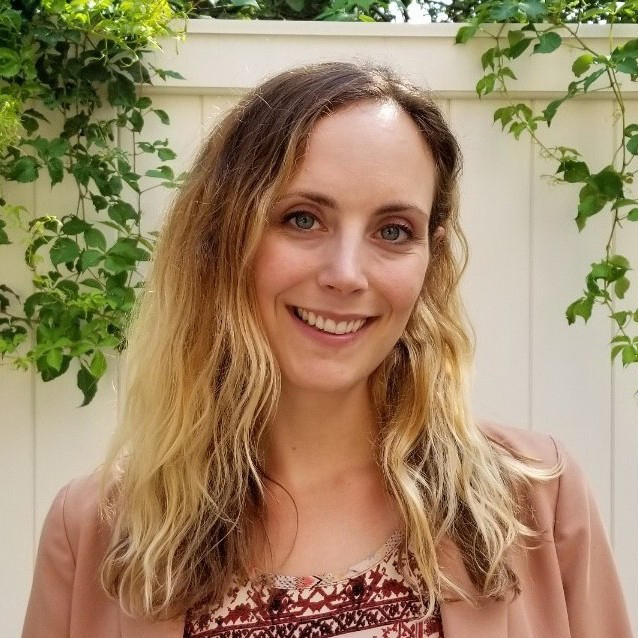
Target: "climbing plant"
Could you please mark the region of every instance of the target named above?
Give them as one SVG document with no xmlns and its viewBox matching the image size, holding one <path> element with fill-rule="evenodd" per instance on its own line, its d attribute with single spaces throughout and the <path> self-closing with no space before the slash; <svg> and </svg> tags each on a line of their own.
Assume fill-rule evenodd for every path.
<svg viewBox="0 0 638 638">
<path fill-rule="evenodd" d="M 486 34 L 488 44 L 480 57 L 484 74 L 477 82 L 476 91 L 480 97 L 496 92 L 502 93 L 508 104 L 495 110 L 493 119 L 518 140 L 523 134 L 529 134 L 544 156 L 554 161 L 556 181 L 580 185 L 578 200 L 574 202 L 575 224 L 580 232 L 594 215 L 605 215 L 608 220 L 607 232 L 601 239 L 601 258 L 590 266 L 584 277 L 584 286 L 580 295 L 566 308 L 566 319 L 571 325 L 579 318 L 587 322 L 596 307 L 607 312 L 614 323 L 616 333 L 610 343 L 612 361 L 620 356 L 623 367 L 638 362 L 638 309 L 627 303 L 625 296 L 632 282 L 633 269 L 628 258 L 615 250 L 619 235 L 626 226 L 638 222 L 638 199 L 631 191 L 637 170 L 635 161 L 638 154 L 638 124 L 628 119 L 623 93 L 638 80 L 638 39 L 630 39 L 619 45 L 614 36 L 614 25 L 618 19 L 638 21 L 638 2 L 601 2 L 577 13 L 581 22 L 595 21 L 609 23 L 608 44 L 606 50 L 597 50 L 579 36 L 580 24 L 568 22 L 570 4 L 564 0 L 545 1 L 487 0 L 479 5 L 471 22 L 457 30 L 456 43 L 466 43 L 480 33 Z M 596 156 L 595 164 L 586 162 L 580 150 L 560 144 L 549 128 L 557 113 L 565 104 L 593 91 L 610 91 L 622 135 L 610 157 Z M 542 110 L 534 112 L 530 106 L 513 98 L 509 87 L 517 80 L 513 62 L 527 52 L 532 55 L 550 55 L 563 47 L 577 50 L 571 68 L 572 78 L 562 96 L 547 103 Z"/>
<path fill-rule="evenodd" d="M 166 139 L 146 141 L 140 138 L 148 117 L 169 125 L 169 115 L 143 94 L 144 87 L 178 74 L 147 63 L 147 54 L 157 47 L 157 37 L 181 35 L 168 24 L 183 15 L 165 0 L 92 0 L 14 0 L 0 5 L 0 179 L 25 185 L 43 177 L 54 188 L 73 193 L 74 204 L 64 211 L 47 210 L 47 201 L 40 202 L 37 211 L 27 211 L 0 191 L 0 245 L 20 241 L 25 245 L 24 261 L 33 285 L 32 294 L 20 294 L 5 283 L 0 283 L 0 356 L 3 362 L 25 370 L 33 366 L 45 382 L 66 373 L 74 359 L 78 361 L 77 384 L 83 395 L 82 406 L 91 401 L 107 368 L 107 353 L 125 349 L 125 324 L 140 286 L 140 263 L 150 259 L 156 234 L 141 232 L 144 194 L 156 186 L 177 187 L 184 176 L 176 176 L 169 163 L 176 157 Z M 157 166 L 141 175 L 138 171 L 141 155 L 154 156 Z M 131 151 L 119 146 L 119 135 L 131 135 Z"/>
</svg>

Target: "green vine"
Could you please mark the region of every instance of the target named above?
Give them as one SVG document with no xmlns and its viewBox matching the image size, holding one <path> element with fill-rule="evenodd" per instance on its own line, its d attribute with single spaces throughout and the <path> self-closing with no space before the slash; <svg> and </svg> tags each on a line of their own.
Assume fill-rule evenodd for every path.
<svg viewBox="0 0 638 638">
<path fill-rule="evenodd" d="M 24 208 L 6 201 L 0 192 L 0 244 L 11 244 L 10 235 L 21 234 L 26 245 L 24 257 L 35 291 L 24 298 L 6 284 L 0 284 L 0 356 L 3 362 L 27 371 L 33 364 L 44 382 L 65 374 L 74 358 L 78 360 L 77 384 L 83 394 L 83 406 L 95 396 L 98 381 L 107 370 L 107 353 L 125 349 L 124 329 L 141 282 L 139 263 L 150 260 L 156 233 L 141 231 L 142 202 L 144 194 L 157 186 L 176 187 L 182 180 L 167 163 L 176 157 L 166 140 L 144 141 L 140 139 L 147 116 L 157 117 L 164 124 L 169 124 L 169 115 L 156 107 L 141 90 L 156 78 L 182 77 L 144 62 L 144 55 L 157 47 L 157 37 L 180 34 L 169 29 L 169 21 L 185 16 L 174 11 L 166 0 L 95 0 L 90 3 L 79 0 L 14 0 L 0 9 L 0 177 L 26 185 L 46 175 L 52 186 L 77 193 L 76 205 L 65 211 L 48 211 L 33 218 Z M 161 165 L 140 175 L 137 171 L 141 155 L 154 155 Z M 129 131 L 132 137 L 132 153 L 117 146 L 118 131 Z M 99 117 L 98 108 L 109 104 L 108 115 Z"/>
<path fill-rule="evenodd" d="M 610 342 L 612 362 L 620 354 L 623 367 L 638 362 L 638 309 L 627 307 L 618 310 L 630 285 L 631 264 L 625 256 L 615 253 L 616 239 L 624 223 L 638 222 L 638 200 L 629 193 L 637 171 L 632 166 L 638 152 L 638 123 L 628 123 L 622 89 L 622 81 L 638 81 L 638 39 L 629 40 L 621 46 L 615 46 L 612 27 L 620 10 L 624 18 L 638 15 L 638 2 L 604 3 L 579 13 L 578 22 L 606 20 L 609 24 L 608 52 L 595 51 L 579 35 L 579 25 L 565 22 L 565 9 L 569 5 L 562 0 L 554 2 L 503 0 L 489 0 L 482 5 L 470 24 L 459 28 L 456 43 L 466 43 L 480 31 L 488 35 L 491 45 L 480 56 L 484 74 L 475 87 L 479 97 L 499 91 L 509 104 L 495 110 L 493 119 L 517 139 L 525 132 L 529 133 L 545 157 L 556 161 L 557 182 L 581 184 L 575 222 L 580 232 L 592 216 L 605 213 L 609 215 L 610 224 L 602 258 L 590 267 L 581 296 L 568 305 L 566 312 L 567 323 L 573 324 L 579 316 L 587 323 L 596 304 L 606 308 L 617 332 Z M 587 164 L 578 150 L 564 146 L 549 146 L 539 137 L 539 125 L 544 123 L 548 128 L 562 105 L 587 93 L 612 90 L 623 134 L 609 164 L 594 168 Z M 531 47 L 531 54 L 551 54 L 562 46 L 574 47 L 583 52 L 573 61 L 572 72 L 576 79 L 570 82 L 564 95 L 548 103 L 540 113 L 534 113 L 527 104 L 515 101 L 509 91 L 510 81 L 518 79 L 509 64 Z M 502 23 L 496 30 L 493 23 Z"/>
</svg>

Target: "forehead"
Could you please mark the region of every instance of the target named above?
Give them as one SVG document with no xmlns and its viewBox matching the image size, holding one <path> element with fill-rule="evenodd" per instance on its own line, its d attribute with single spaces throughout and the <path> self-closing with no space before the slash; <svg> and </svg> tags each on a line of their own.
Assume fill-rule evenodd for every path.
<svg viewBox="0 0 638 638">
<path fill-rule="evenodd" d="M 371 198 L 409 196 L 418 199 L 420 204 L 429 210 L 434 189 L 435 174 L 433 157 L 425 138 L 411 117 L 396 103 L 389 101 L 380 102 L 364 101 L 338 110 L 321 118 L 311 132 L 297 171 L 286 187 L 285 191 L 302 190 L 306 187 L 332 193 L 345 199 L 361 198 L 367 195 Z"/>
</svg>

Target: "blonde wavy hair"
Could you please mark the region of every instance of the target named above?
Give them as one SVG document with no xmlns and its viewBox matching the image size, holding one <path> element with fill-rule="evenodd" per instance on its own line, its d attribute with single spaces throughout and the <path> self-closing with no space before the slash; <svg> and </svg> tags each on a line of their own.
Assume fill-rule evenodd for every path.
<svg viewBox="0 0 638 638">
<path fill-rule="evenodd" d="M 161 230 L 143 293 L 135 307 L 129 329 L 124 404 L 104 470 L 104 512 L 112 534 L 101 572 L 102 586 L 128 613 L 154 618 L 174 617 L 207 601 L 220 600 L 234 577 L 248 577 L 251 532 L 261 516 L 264 473 L 260 465 L 261 438 L 276 408 L 280 390 L 280 371 L 266 340 L 255 300 L 251 267 L 269 212 L 302 159 L 310 133 L 320 117 L 361 100 L 393 101 L 410 115 L 429 146 L 436 165 L 436 189 L 429 225 L 431 257 L 422 292 L 402 337 L 369 381 L 379 425 L 378 456 L 389 490 L 399 506 L 411 558 L 405 562 L 406 575 L 417 580 L 432 610 L 446 588 L 467 599 L 470 595 L 448 579 L 439 566 L 436 548 L 446 538 L 456 543 L 471 580 L 482 597 L 498 598 L 518 591 L 518 579 L 506 561 L 509 548 L 536 533 L 522 514 L 522 489 L 553 474 L 489 441 L 472 421 L 468 408 L 467 385 L 473 350 L 457 288 L 467 260 L 467 246 L 458 218 L 459 147 L 440 111 L 427 92 L 380 67 L 350 63 L 324 63 L 285 71 L 248 93 L 209 134 Z M 442 237 L 433 238 L 438 225 L 446 230 Z"/>
</svg>

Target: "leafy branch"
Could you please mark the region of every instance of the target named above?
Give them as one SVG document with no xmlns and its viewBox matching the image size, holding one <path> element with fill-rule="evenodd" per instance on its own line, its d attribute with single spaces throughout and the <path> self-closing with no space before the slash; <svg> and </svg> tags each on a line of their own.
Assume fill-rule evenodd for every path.
<svg viewBox="0 0 638 638">
<path fill-rule="evenodd" d="M 517 139 L 524 133 L 528 133 L 541 150 L 542 155 L 556 163 L 556 182 L 581 184 L 575 219 L 578 230 L 582 232 L 591 216 L 608 213 L 610 224 L 602 258 L 590 267 L 581 296 L 568 305 L 566 312 L 567 323 L 573 324 L 579 316 L 587 323 L 595 305 L 604 306 L 614 323 L 616 333 L 610 342 L 612 362 L 619 354 L 624 367 L 638 362 L 638 309 L 627 307 L 617 310 L 631 284 L 629 273 L 633 270 L 627 257 L 613 252 L 617 237 L 624 223 L 638 222 L 638 200 L 629 193 L 636 171 L 632 165 L 638 153 L 638 124 L 627 122 L 621 83 L 638 80 L 638 38 L 621 45 L 614 45 L 613 26 L 621 10 L 623 18 L 638 13 L 636 3 L 603 3 L 577 13 L 578 22 L 605 19 L 609 24 L 609 50 L 604 52 L 594 50 L 578 35 L 578 26 L 564 21 L 570 4 L 562 0 L 554 2 L 503 0 L 489 0 L 480 5 L 472 21 L 457 32 L 456 43 L 466 43 L 480 32 L 487 34 L 490 45 L 481 55 L 484 74 L 475 85 L 479 98 L 497 91 L 506 99 L 508 105 L 495 110 L 493 119 Z M 611 90 L 623 135 L 608 164 L 594 168 L 586 163 L 581 152 L 571 147 L 547 145 L 540 136 L 539 126 L 544 124 L 548 129 L 562 105 L 587 93 Z M 536 113 L 526 104 L 513 99 L 508 86 L 517 79 L 511 63 L 531 48 L 531 54 L 550 54 L 562 47 L 576 48 L 580 53 L 573 62 L 571 70 L 575 79 L 570 82 L 564 95 L 548 103 L 540 113 Z M 486 28 L 486 23 L 501 23 L 498 28 Z"/>
<path fill-rule="evenodd" d="M 25 246 L 24 259 L 35 291 L 25 297 L 5 284 L 0 284 L 0 358 L 26 371 L 32 364 L 45 382 L 65 374 L 74 358 L 80 362 L 76 380 L 86 406 L 95 396 L 98 381 L 107 370 L 107 353 L 125 349 L 124 329 L 130 312 L 141 285 L 140 263 L 151 259 L 156 233 L 141 233 L 142 196 L 156 186 L 178 187 L 184 176 L 176 176 L 169 164 L 176 156 L 166 140 L 138 141 L 148 117 L 157 117 L 162 124 L 169 124 L 169 114 L 157 108 L 141 90 L 157 78 L 180 77 L 177 73 L 144 64 L 144 58 L 160 36 L 179 35 L 167 26 L 177 15 L 164 0 L 144 3 L 104 0 L 88 3 L 59 0 L 23 1 L 0 8 L 0 152 L 0 177 L 25 185 L 46 176 L 51 186 L 76 191 L 76 203 L 71 209 L 39 215 L 29 220 L 29 212 L 0 198 L 0 244 L 11 244 L 10 234 L 21 234 Z M 155 156 L 160 165 L 141 176 L 135 171 L 141 154 Z M 133 152 L 117 147 L 119 131 L 127 131 L 133 136 Z M 96 115 L 105 101 L 110 107 L 110 117 Z M 47 122 L 50 135 L 42 134 L 41 124 Z"/>
</svg>

